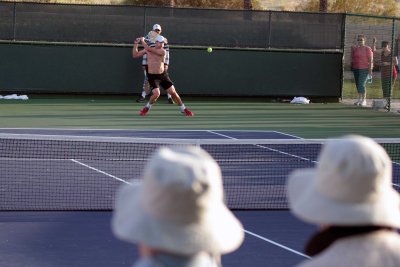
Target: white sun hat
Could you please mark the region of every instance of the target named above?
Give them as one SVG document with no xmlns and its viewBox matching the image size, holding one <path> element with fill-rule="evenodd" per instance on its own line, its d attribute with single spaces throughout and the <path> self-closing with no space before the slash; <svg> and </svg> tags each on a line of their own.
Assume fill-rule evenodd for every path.
<svg viewBox="0 0 400 267">
<path fill-rule="evenodd" d="M 222 254 L 232 252 L 240 246 L 244 237 L 244 232 L 241 224 L 224 203 L 223 189 L 221 173 L 219 166 L 210 155 L 200 148 L 188 146 L 179 148 L 173 147 L 159 149 L 148 162 L 143 175 L 143 183 L 139 185 L 124 185 L 118 193 L 112 220 L 112 229 L 115 235 L 123 240 L 137 244 L 141 243 L 151 247 L 176 253 L 190 255 L 202 251 L 218 254 Z"/>
<path fill-rule="evenodd" d="M 367 225 L 385 226 L 400 228 L 400 200 L 399 195 L 392 187 L 392 162 L 384 149 L 371 138 L 352 135 L 329 141 L 324 146 L 319 157 L 319 163 L 315 169 L 305 169 L 294 171 L 288 178 L 288 196 L 290 207 L 294 214 L 307 222 L 324 225 L 348 226 Z"/>
</svg>

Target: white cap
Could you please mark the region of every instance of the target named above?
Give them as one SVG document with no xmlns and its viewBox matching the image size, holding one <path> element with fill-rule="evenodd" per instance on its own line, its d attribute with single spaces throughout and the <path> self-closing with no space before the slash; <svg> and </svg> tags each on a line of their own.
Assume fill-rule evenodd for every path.
<svg viewBox="0 0 400 267">
<path fill-rule="evenodd" d="M 158 35 L 155 40 L 155 42 L 160 42 L 161 43 L 165 42 L 165 38 L 163 36 L 159 35 Z"/>
<path fill-rule="evenodd" d="M 153 26 L 153 30 L 160 30 L 161 31 L 162 30 L 160 25 L 158 24 L 154 24 Z"/>
</svg>

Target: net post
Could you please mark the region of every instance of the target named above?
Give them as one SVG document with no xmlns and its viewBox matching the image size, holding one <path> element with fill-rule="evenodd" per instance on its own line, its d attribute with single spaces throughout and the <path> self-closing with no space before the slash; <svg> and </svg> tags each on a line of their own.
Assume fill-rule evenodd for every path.
<svg viewBox="0 0 400 267">
<path fill-rule="evenodd" d="M 201 148 L 201 143 L 200 139 L 196 139 L 196 146 L 197 148 Z"/>
</svg>

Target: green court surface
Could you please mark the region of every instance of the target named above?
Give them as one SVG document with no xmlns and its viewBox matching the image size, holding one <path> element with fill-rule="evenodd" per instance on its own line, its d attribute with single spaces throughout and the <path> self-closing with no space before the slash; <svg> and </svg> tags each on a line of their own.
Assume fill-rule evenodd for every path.
<svg viewBox="0 0 400 267">
<path fill-rule="evenodd" d="M 278 131 L 304 138 L 323 138 L 334 137 L 345 134 L 360 134 L 377 138 L 393 138 L 400 137 L 400 113 L 390 113 L 338 103 L 312 103 L 307 105 L 284 103 L 273 103 L 266 99 L 244 98 L 225 99 L 220 97 L 216 98 L 187 98 L 183 97 L 185 103 L 195 114 L 194 118 L 181 115 L 177 106 L 167 104 L 166 97 L 162 95 L 147 116 L 143 117 L 137 115 L 144 104 L 135 102 L 136 96 L 130 96 L 48 95 L 32 95 L 28 101 L 16 100 L 0 100 L 0 128 L 44 128 L 97 129 L 159 129 L 214 130 L 222 129 L 231 130 L 263 130 Z"/>
</svg>

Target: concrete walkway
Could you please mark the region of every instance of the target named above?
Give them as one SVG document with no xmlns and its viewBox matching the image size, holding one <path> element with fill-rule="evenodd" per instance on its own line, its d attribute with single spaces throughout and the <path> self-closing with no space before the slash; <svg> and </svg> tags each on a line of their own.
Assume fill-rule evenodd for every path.
<svg viewBox="0 0 400 267">
<path fill-rule="evenodd" d="M 400 117 L 400 99 L 393 99 L 391 102 L 391 108 L 390 112 L 398 114 Z M 341 102 L 342 104 L 349 105 L 354 105 L 354 103 L 358 100 L 356 99 L 342 99 Z M 373 100 L 375 99 L 367 99 L 367 106 L 365 107 L 359 107 L 362 108 L 373 108 Z M 383 112 L 387 112 L 387 110 L 385 109 L 376 109 Z M 379 100 L 383 100 L 381 99 L 376 99 Z"/>
</svg>

